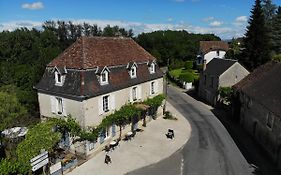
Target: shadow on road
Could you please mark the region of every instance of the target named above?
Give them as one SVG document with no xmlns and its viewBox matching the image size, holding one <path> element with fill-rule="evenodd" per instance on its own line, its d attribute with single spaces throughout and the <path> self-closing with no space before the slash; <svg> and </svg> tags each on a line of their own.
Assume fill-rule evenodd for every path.
<svg viewBox="0 0 281 175">
<path fill-rule="evenodd" d="M 260 145 L 255 141 L 251 135 L 247 133 L 245 129 L 240 125 L 238 121 L 236 121 L 232 118 L 231 117 L 231 112 L 224 109 L 223 109 L 213 108 L 215 109 L 211 109 L 212 113 L 217 117 L 227 130 L 240 150 L 243 155 L 251 166 L 253 170 L 253 173 L 257 175 L 280 175 L 281 173 L 276 167 L 274 163 Z M 194 90 L 193 91 L 189 91 L 185 92 L 185 93 L 193 98 L 206 104 L 208 104 L 203 99 L 199 98 Z"/>
</svg>

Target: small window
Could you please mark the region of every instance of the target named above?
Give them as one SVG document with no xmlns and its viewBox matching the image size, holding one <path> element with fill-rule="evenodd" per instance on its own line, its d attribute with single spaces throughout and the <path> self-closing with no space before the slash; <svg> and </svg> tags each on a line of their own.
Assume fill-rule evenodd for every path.
<svg viewBox="0 0 281 175">
<path fill-rule="evenodd" d="M 108 72 L 107 71 L 103 71 L 101 74 L 100 79 L 101 85 L 108 84 Z"/>
<path fill-rule="evenodd" d="M 268 113 L 267 116 L 267 122 L 266 123 L 267 127 L 272 129 L 274 121 L 274 118 L 272 114 L 270 113 Z"/>
<path fill-rule="evenodd" d="M 151 94 L 155 94 L 155 82 L 151 82 Z"/>
<path fill-rule="evenodd" d="M 133 101 L 136 101 L 137 99 L 137 87 L 133 87 L 132 90 L 132 95 Z"/>
<path fill-rule="evenodd" d="M 135 78 L 136 76 L 136 68 L 137 67 L 133 66 L 130 71 L 131 78 Z"/>
<path fill-rule="evenodd" d="M 62 76 L 59 72 L 55 71 L 55 85 L 60 86 L 62 85 Z"/>
<path fill-rule="evenodd" d="M 58 111 L 57 112 L 58 114 L 62 114 L 63 112 L 63 105 L 62 98 L 56 98 L 57 100 L 57 104 L 58 106 L 57 107 Z"/>
<path fill-rule="evenodd" d="M 149 68 L 149 70 L 151 74 L 154 73 L 155 73 L 155 65 L 156 64 L 152 63 Z"/>
<path fill-rule="evenodd" d="M 109 96 L 104 96 L 103 99 L 103 111 L 105 112 L 109 111 Z"/>
</svg>

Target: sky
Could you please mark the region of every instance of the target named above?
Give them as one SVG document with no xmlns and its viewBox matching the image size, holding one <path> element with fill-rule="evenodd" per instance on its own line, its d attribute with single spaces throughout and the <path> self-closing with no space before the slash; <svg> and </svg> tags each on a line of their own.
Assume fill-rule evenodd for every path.
<svg viewBox="0 0 281 175">
<path fill-rule="evenodd" d="M 128 29 L 132 29 L 135 35 L 144 32 L 148 32 L 160 30 L 185 30 L 194 33 L 213 33 L 224 39 L 230 39 L 234 37 L 239 37 L 244 35 L 254 0 L 38 0 L 0 0 L 0 31 L 7 30 L 11 31 L 19 27 L 36 28 L 40 28 L 43 22 L 50 20 L 60 20 L 71 21 L 75 23 L 81 23 L 86 22 L 90 24 L 96 24 L 102 28 L 108 25 L 116 25 Z M 281 5 L 281 0 L 272 0 L 274 4 Z"/>
</svg>

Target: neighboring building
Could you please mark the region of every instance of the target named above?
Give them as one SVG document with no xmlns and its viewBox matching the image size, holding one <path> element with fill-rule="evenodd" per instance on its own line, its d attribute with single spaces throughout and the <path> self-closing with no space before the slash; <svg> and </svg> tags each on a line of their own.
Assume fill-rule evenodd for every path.
<svg viewBox="0 0 281 175">
<path fill-rule="evenodd" d="M 281 75 L 281 63 L 271 61 L 266 64 L 259 67 L 255 70 L 249 75 L 241 81 L 234 86 L 240 105 L 238 106 L 240 115 L 239 117 L 241 125 L 260 143 L 278 165 L 279 169 L 281 169 Z"/>
<path fill-rule="evenodd" d="M 47 65 L 45 72 L 41 80 L 35 87 L 38 91 L 38 98 L 41 118 L 58 117 L 63 118 L 69 115 L 76 119 L 83 128 L 92 127 L 99 125 L 103 118 L 107 116 L 127 103 L 138 102 L 157 95 L 163 93 L 163 74 L 156 63 L 156 59 L 130 38 L 112 37 L 81 37 L 61 54 Z M 117 135 L 116 126 L 112 126 L 99 138 L 98 142 L 103 143 L 105 139 L 111 138 Z"/>
<path fill-rule="evenodd" d="M 226 53 L 229 49 L 229 46 L 227 42 L 221 41 L 200 41 L 200 44 L 199 53 L 196 61 L 197 65 L 202 65 L 204 62 L 205 59 L 206 63 L 207 64 L 214 58 L 224 58 Z"/>
<path fill-rule="evenodd" d="M 250 73 L 241 65 L 235 60 L 223 59 L 215 58 L 207 64 L 207 65 L 202 66 L 204 67 L 203 72 L 202 70 L 200 74 L 199 87 L 198 92 L 200 97 L 204 99 L 209 103 L 216 106 L 216 102 L 219 100 L 218 91 L 220 87 L 230 87 L 232 86 L 241 80 Z"/>
</svg>

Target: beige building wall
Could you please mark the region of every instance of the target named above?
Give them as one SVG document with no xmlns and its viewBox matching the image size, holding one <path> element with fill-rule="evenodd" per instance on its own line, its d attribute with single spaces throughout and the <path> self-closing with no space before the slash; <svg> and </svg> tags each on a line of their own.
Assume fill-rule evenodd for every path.
<svg viewBox="0 0 281 175">
<path fill-rule="evenodd" d="M 52 111 L 52 99 L 59 97 L 41 93 L 38 93 L 39 106 L 40 108 L 40 113 L 42 117 L 64 117 L 70 114 L 74 118 L 77 120 L 82 127 L 93 126 L 97 126 L 101 122 L 103 118 L 107 116 L 116 110 L 120 109 L 123 105 L 128 103 L 133 102 L 131 95 L 133 87 L 137 87 L 137 101 L 143 101 L 147 98 L 153 97 L 159 94 L 163 94 L 163 77 L 158 79 L 154 80 L 137 85 L 120 90 L 99 96 L 89 99 L 85 100 L 81 102 L 60 97 L 64 101 L 63 102 L 64 113 L 60 115 Z M 102 97 L 108 95 L 109 95 L 109 112 L 101 112 L 102 104 Z M 155 90 L 155 94 L 151 94 L 151 82 L 155 82 L 154 86 Z"/>
</svg>

